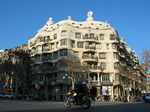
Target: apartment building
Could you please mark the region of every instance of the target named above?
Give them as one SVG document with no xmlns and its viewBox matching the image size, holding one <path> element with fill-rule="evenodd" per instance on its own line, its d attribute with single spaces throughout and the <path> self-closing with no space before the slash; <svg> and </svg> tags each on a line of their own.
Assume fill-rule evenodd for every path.
<svg viewBox="0 0 150 112">
<path fill-rule="evenodd" d="M 139 96 L 142 90 L 147 88 L 140 83 L 146 79 L 147 72 L 139 67 L 141 67 L 138 60 L 138 56 L 126 43 L 124 39 L 119 37 L 117 30 L 110 26 L 108 22 L 95 21 L 93 17 L 93 12 L 89 11 L 87 15 L 87 19 L 85 21 L 81 22 L 76 21 L 72 20 L 71 16 L 68 16 L 68 19 L 55 23 L 51 17 L 42 28 L 38 30 L 34 37 L 30 38 L 28 41 L 28 49 L 30 53 L 30 56 L 33 61 L 32 68 L 32 73 L 36 78 L 34 79 L 32 84 L 36 86 L 33 88 L 33 92 L 38 93 L 44 93 L 48 95 L 49 99 L 62 100 L 66 90 L 68 91 L 71 86 L 71 81 L 69 78 L 67 83 L 63 78 L 66 73 L 62 72 L 52 69 L 52 67 L 58 67 L 58 60 L 63 58 L 74 59 L 72 60 L 78 59 L 82 62 L 86 62 L 88 65 L 89 72 L 86 76 L 91 87 L 91 93 L 93 97 L 99 96 L 103 96 L 107 100 L 111 100 L 116 96 L 121 96 L 125 95 L 132 96 L 136 95 Z"/>
<path fill-rule="evenodd" d="M 17 86 L 18 90 L 24 90 L 25 86 L 26 86 L 23 80 L 24 80 L 22 74 L 26 72 L 19 68 L 21 68 L 21 64 L 21 63 L 20 62 L 22 61 L 16 54 L 16 52 L 21 51 L 25 53 L 27 53 L 27 44 L 22 44 L 24 45 L 17 46 L 13 48 L 10 49 L 0 50 L 0 80 L 1 86 L 0 84 L 0 89 L 1 93 L 3 90 L 3 92 L 8 91 L 15 91 L 16 85 L 16 78 L 19 78 L 19 81 Z M 19 66 L 18 68 L 16 65 L 16 64 L 18 61 L 20 64 L 18 64 Z M 18 76 L 16 77 L 17 72 L 18 72 Z M 22 66 L 23 69 L 26 66 Z M 26 61 L 25 59 L 24 61 Z"/>
</svg>

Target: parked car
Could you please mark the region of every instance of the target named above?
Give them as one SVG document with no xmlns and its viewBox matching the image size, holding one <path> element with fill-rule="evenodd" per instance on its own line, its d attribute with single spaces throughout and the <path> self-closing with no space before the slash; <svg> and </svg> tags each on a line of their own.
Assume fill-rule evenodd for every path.
<svg viewBox="0 0 150 112">
<path fill-rule="evenodd" d="M 4 92 L 1 92 L 0 95 L 0 99 L 1 97 Z"/>
<path fill-rule="evenodd" d="M 150 93 L 146 93 L 145 96 L 145 103 L 150 103 Z"/>
<path fill-rule="evenodd" d="M 14 96 L 14 92 L 6 92 L 2 94 L 1 97 L 1 98 L 12 99 Z"/>
</svg>

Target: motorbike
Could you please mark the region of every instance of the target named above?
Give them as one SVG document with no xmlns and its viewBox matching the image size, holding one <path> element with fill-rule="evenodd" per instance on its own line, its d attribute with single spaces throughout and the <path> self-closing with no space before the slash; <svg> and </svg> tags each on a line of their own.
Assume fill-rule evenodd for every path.
<svg viewBox="0 0 150 112">
<path fill-rule="evenodd" d="M 64 105 L 66 108 L 72 107 L 70 106 L 73 105 L 78 106 L 76 105 L 82 106 L 82 108 L 86 109 L 90 108 L 91 104 L 91 102 L 89 96 L 90 95 L 83 95 L 81 99 L 80 97 L 80 101 L 79 99 L 76 92 L 72 90 L 73 91 L 68 92 L 65 98 Z"/>
</svg>

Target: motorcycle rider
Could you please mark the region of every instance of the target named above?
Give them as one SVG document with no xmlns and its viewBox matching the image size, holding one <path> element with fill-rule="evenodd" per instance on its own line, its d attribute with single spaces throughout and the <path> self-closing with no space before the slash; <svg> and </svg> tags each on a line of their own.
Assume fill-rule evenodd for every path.
<svg viewBox="0 0 150 112">
<path fill-rule="evenodd" d="M 75 99 L 79 104 L 81 102 L 82 98 L 85 94 L 88 94 L 89 90 L 88 86 L 86 82 L 80 83 L 82 82 L 79 82 L 76 87 L 75 90 L 77 93 L 77 97 L 76 95 Z"/>
</svg>

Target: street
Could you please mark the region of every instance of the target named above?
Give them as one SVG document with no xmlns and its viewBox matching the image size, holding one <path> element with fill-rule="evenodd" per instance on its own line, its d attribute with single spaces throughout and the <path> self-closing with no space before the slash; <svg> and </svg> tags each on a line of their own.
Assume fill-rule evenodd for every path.
<svg viewBox="0 0 150 112">
<path fill-rule="evenodd" d="M 146 104 L 142 102 L 134 102 L 130 103 L 124 102 L 92 102 L 91 108 L 87 109 L 84 109 L 80 106 L 73 106 L 69 108 L 65 108 L 62 102 L 58 102 L 44 101 L 40 102 L 28 101 L 22 101 L 4 100 L 0 101 L 0 112 L 61 112 L 59 111 L 66 112 L 149 112 L 150 110 L 150 104 Z"/>
</svg>

